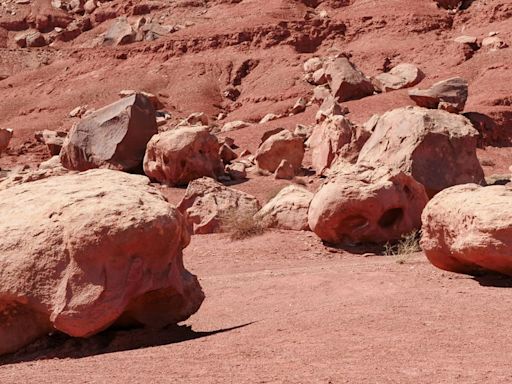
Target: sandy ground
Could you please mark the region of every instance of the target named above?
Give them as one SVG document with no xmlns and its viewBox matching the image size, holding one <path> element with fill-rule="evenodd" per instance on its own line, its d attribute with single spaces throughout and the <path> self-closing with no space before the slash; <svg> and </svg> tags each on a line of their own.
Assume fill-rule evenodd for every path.
<svg viewBox="0 0 512 384">
<path fill-rule="evenodd" d="M 512 300 L 509 291 L 512 281 L 501 277 L 485 276 L 477 279 L 443 272 L 432 267 L 420 252 L 400 259 L 395 256 L 358 256 L 320 246 L 312 234 L 304 232 L 271 232 L 259 237 L 232 242 L 223 235 L 196 236 L 186 253 L 186 264 L 198 276 L 208 297 L 199 312 L 186 322 L 193 330 L 184 327 L 153 333 L 146 331 L 110 331 L 87 341 L 75 341 L 54 336 L 50 348 L 39 347 L 3 361 L 0 371 L 0 383 L 340 383 L 510 383 L 512 379 L 510 361 L 512 336 L 507 330 Z M 283 246 L 291 252 L 282 256 Z"/>
</svg>

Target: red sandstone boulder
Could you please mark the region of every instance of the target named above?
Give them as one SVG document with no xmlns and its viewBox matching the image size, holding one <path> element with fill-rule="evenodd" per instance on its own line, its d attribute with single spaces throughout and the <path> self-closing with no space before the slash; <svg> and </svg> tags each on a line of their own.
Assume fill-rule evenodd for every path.
<svg viewBox="0 0 512 384">
<path fill-rule="evenodd" d="M 378 75 L 373 78 L 373 83 L 376 89 L 380 90 L 382 92 L 387 92 L 400 89 L 411 87 L 419 83 L 424 77 L 423 73 L 416 65 L 405 63 L 400 63 L 389 71 Z"/>
<path fill-rule="evenodd" d="M 182 250 L 189 244 L 190 238 L 183 216 L 165 200 L 149 183 L 148 178 L 109 170 L 92 170 L 83 173 L 52 178 L 12 187 L 0 192 L 0 233 L 7 234 L 0 239 L 0 347 L 0 354 L 13 352 L 41 336 L 57 330 L 76 337 L 88 337 L 114 324 L 159 327 L 183 321 L 199 309 L 204 297 L 197 279 L 183 267 Z"/>
<path fill-rule="evenodd" d="M 468 94 L 468 85 L 467 81 L 459 77 L 454 77 L 434 84 L 429 88 L 424 90 L 414 89 L 409 92 L 409 96 L 418 106 L 432 109 L 439 108 L 454 113 L 459 113 L 464 109 Z"/>
<path fill-rule="evenodd" d="M 371 134 L 361 127 L 353 125 L 348 119 L 341 115 L 335 115 L 329 117 L 320 124 L 315 126 L 307 144 L 311 150 L 312 160 L 313 167 L 318 174 L 323 174 L 337 158 L 341 158 L 349 162 L 355 162 L 361 149 Z"/>
<path fill-rule="evenodd" d="M 199 126 L 192 127 L 182 127 L 156 135 L 149 141 L 144 159 L 144 173 L 152 179 L 168 185 L 185 185 L 194 180 L 204 176 L 214 178 L 224 173 L 224 168 L 219 153 L 220 145 L 216 137 L 210 133 L 207 127 Z"/>
<path fill-rule="evenodd" d="M 297 136 L 288 130 L 283 130 L 266 139 L 259 148 L 255 156 L 255 161 L 259 168 L 274 173 L 279 166 L 282 160 L 286 159 L 293 167 L 296 172 L 300 170 L 305 151 L 304 147 L 304 143 L 301 137 Z"/>
<path fill-rule="evenodd" d="M 422 216 L 423 223 L 421 245 L 431 263 L 437 267 L 452 272 L 472 274 L 477 274 L 483 270 L 498 272 L 512 276 L 512 185 L 483 187 L 473 184 L 467 184 L 446 189 L 434 197 L 427 205 Z"/>
<path fill-rule="evenodd" d="M 382 167 L 375 168 L 365 165 L 354 165 L 346 164 L 333 173 L 314 196 L 309 207 L 308 218 L 309 226 L 322 240 L 333 244 L 352 245 L 362 243 L 382 243 L 400 239 L 403 235 L 420 228 L 421 224 L 421 213 L 428 200 L 424 187 L 412 178 L 399 170 Z"/>
<path fill-rule="evenodd" d="M 350 62 L 348 58 L 344 57 L 338 57 L 327 63 L 325 67 L 325 77 L 327 80 L 331 90 L 332 95 L 341 102 L 351 100 L 359 99 L 373 94 L 374 88 L 370 80 Z"/>
<path fill-rule="evenodd" d="M 179 211 L 183 214 L 186 220 L 190 231 L 195 234 L 203 234 L 221 232 L 224 230 L 223 225 L 223 220 L 226 216 L 240 212 L 244 214 L 253 215 L 261 208 L 256 198 L 243 192 L 226 187 L 211 178 L 204 177 L 193 181 L 189 184 L 185 195 L 177 207 Z"/>
<path fill-rule="evenodd" d="M 147 144 L 151 137 L 157 133 L 157 128 L 154 109 L 150 101 L 140 93 L 120 100 L 96 111 L 73 126 L 64 142 L 60 155 L 62 164 L 69 169 L 82 171 L 93 168 L 106 168 L 125 171 L 130 171 L 140 168 Z"/>
<path fill-rule="evenodd" d="M 381 164 L 400 169 L 414 178 L 425 186 L 427 193 L 431 196 L 448 187 L 459 184 L 472 183 L 480 184 L 485 182 L 482 168 L 476 156 L 476 148 L 478 133 L 472 126 L 470 121 L 463 116 L 440 110 L 432 110 L 416 107 L 407 107 L 393 110 L 381 115 L 376 123 L 374 131 L 361 150 L 358 159 L 358 163 Z"/>
<path fill-rule="evenodd" d="M 310 203 L 313 197 L 313 193 L 304 188 L 294 185 L 289 185 L 283 189 L 273 198 L 257 213 L 256 218 L 262 221 L 264 226 L 274 228 L 289 230 L 309 230 L 308 217 L 308 211 Z"/>
</svg>

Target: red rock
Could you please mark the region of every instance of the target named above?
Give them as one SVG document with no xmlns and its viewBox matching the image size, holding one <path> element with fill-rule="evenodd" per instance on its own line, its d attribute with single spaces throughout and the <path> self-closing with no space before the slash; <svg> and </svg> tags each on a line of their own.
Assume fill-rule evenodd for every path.
<svg viewBox="0 0 512 384">
<path fill-rule="evenodd" d="M 144 159 L 144 173 L 152 179 L 168 185 L 186 185 L 191 181 L 205 176 L 215 178 L 223 174 L 223 167 L 219 153 L 220 145 L 216 137 L 209 132 L 207 127 L 195 126 L 193 127 L 182 127 L 156 135 L 149 141 Z"/>
<path fill-rule="evenodd" d="M 0 354 L 13 352 L 41 336 L 57 330 L 76 337 L 88 337 L 116 323 L 160 327 L 182 321 L 198 310 L 204 297 L 197 279 L 183 267 L 182 250 L 189 244 L 190 238 L 184 219 L 150 184 L 147 178 L 109 170 L 93 170 L 84 173 L 50 178 L 6 189 L 0 192 L 1 232 L 10 234 L 0 240 Z"/>
<path fill-rule="evenodd" d="M 345 57 L 338 57 L 327 63 L 325 67 L 325 76 L 331 89 L 332 95 L 342 102 L 343 101 L 359 99 L 373 94 L 374 88 L 370 80 L 360 71 Z"/>
<path fill-rule="evenodd" d="M 428 200 L 424 187 L 411 177 L 400 171 L 382 167 L 375 168 L 365 165 L 353 165 L 347 164 L 331 175 L 314 196 L 309 207 L 308 220 L 310 228 L 324 241 L 334 244 L 352 245 L 362 243 L 382 243 L 400 239 L 403 235 L 420 228 L 421 224 L 421 213 Z"/>
<path fill-rule="evenodd" d="M 361 150 L 358 160 L 359 163 L 380 164 L 398 168 L 411 175 L 419 182 L 423 184 L 428 194 L 432 196 L 440 191 L 453 185 L 469 183 L 484 183 L 484 174 L 476 155 L 476 148 L 478 133 L 472 126 L 470 121 L 463 116 L 440 110 L 433 110 L 416 107 L 408 107 L 392 110 L 382 115 L 376 124 L 374 131 Z"/>
<path fill-rule="evenodd" d="M 37 140 L 43 143 L 47 146 L 49 151 L 52 156 L 59 155 L 60 152 L 67 134 L 66 132 L 45 130 L 41 132 L 36 132 L 35 136 L 36 140 Z"/>
<path fill-rule="evenodd" d="M 296 172 L 300 170 L 302 165 L 302 161 L 304 157 L 304 144 L 303 139 L 287 130 L 283 130 L 271 136 L 260 146 L 255 156 L 255 161 L 259 168 L 273 173 L 278 167 L 283 159 L 289 161 Z"/>
<path fill-rule="evenodd" d="M 346 118 L 340 115 L 337 115 L 326 118 L 321 124 L 315 126 L 311 135 L 307 142 L 307 144 L 311 151 L 312 161 L 312 166 L 319 175 L 324 173 L 326 169 L 330 168 L 336 158 L 341 158 L 349 162 L 355 162 L 361 149 L 370 136 L 369 132 L 362 128 L 354 125 Z"/>
<path fill-rule="evenodd" d="M 290 180 L 294 178 L 295 174 L 295 172 L 293 166 L 288 160 L 284 159 L 283 159 L 277 168 L 274 174 L 275 179 L 283 179 Z"/>
<path fill-rule="evenodd" d="M 453 272 L 471 274 L 479 274 L 483 270 L 512 275 L 512 185 L 483 187 L 473 184 L 467 184 L 446 189 L 434 197 L 427 205 L 422 216 L 423 223 L 421 245 L 429 261 L 438 268 Z"/>
<path fill-rule="evenodd" d="M 147 144 L 151 137 L 157 133 L 157 127 L 154 108 L 149 100 L 141 94 L 136 94 L 111 104 L 96 111 L 73 126 L 64 142 L 60 155 L 62 164 L 69 169 L 82 171 L 93 168 L 106 168 L 127 171 L 138 169 L 142 162 Z"/>
<path fill-rule="evenodd" d="M 456 77 L 438 82 L 429 88 L 424 90 L 414 89 L 408 92 L 410 97 L 418 106 L 433 109 L 437 108 L 446 110 L 455 113 L 461 112 L 464 108 L 468 95 L 468 85 L 467 81 L 459 77 Z"/>
<path fill-rule="evenodd" d="M 382 92 L 386 92 L 410 87 L 419 83 L 424 77 L 423 73 L 416 65 L 405 63 L 403 63 L 396 66 L 388 72 L 377 75 L 373 80 L 376 89 L 380 90 Z"/>
<path fill-rule="evenodd" d="M 219 151 L 219 155 L 221 159 L 225 164 L 229 163 L 237 158 L 238 156 L 235 151 L 225 144 L 224 144 L 220 147 Z"/>
<path fill-rule="evenodd" d="M 262 221 L 266 227 L 290 230 L 309 230 L 308 217 L 308 210 L 313 194 L 306 189 L 295 185 L 289 185 L 283 189 L 273 198 L 257 213 L 256 218 Z"/>
<path fill-rule="evenodd" d="M 211 178 L 204 177 L 193 181 L 188 185 L 185 195 L 177 207 L 179 211 L 183 214 L 191 232 L 195 234 L 202 234 L 222 232 L 226 229 L 223 226 L 223 219 L 228 215 L 238 212 L 242 212 L 245 214 L 255 214 L 260 208 L 259 204 L 256 198 L 243 192 L 226 187 Z"/>
</svg>

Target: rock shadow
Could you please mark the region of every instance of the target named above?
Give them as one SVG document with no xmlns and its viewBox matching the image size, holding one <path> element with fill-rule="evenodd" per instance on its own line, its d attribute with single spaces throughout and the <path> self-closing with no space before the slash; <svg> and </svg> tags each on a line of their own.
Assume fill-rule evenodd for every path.
<svg viewBox="0 0 512 384">
<path fill-rule="evenodd" d="M 490 273 L 486 272 L 488 273 L 484 273 L 471 277 L 482 286 L 486 287 L 505 288 L 512 288 L 512 277 L 505 275 L 497 273 Z"/>
<path fill-rule="evenodd" d="M 54 333 L 38 340 L 15 353 L 0 357 L 0 366 L 40 360 L 72 358 L 76 359 L 86 357 L 110 353 L 179 343 L 231 331 L 245 327 L 255 322 L 211 331 L 194 331 L 190 326 L 182 325 L 172 325 L 160 330 L 143 328 L 129 329 L 117 329 L 111 328 L 89 338 L 75 338 L 59 332 Z"/>
</svg>

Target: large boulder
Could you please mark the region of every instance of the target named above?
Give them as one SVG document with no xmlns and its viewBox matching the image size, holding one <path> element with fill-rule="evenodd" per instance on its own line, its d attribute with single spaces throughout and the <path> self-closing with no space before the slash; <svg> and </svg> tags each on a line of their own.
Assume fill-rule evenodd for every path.
<svg viewBox="0 0 512 384">
<path fill-rule="evenodd" d="M 338 57 L 327 63 L 325 67 L 325 77 L 327 80 L 331 90 L 332 95 L 341 102 L 351 100 L 359 99 L 373 94 L 374 88 L 370 80 L 345 57 Z"/>
<path fill-rule="evenodd" d="M 144 96 L 140 94 L 134 94 L 100 109 L 90 115 L 73 126 L 64 142 L 60 155 L 62 164 L 69 169 L 82 171 L 94 168 L 105 168 L 126 171 L 136 170 L 140 168 L 145 153 L 146 145 L 152 136 L 158 134 L 154 108 L 150 101 Z"/>
<path fill-rule="evenodd" d="M 182 127 L 156 135 L 149 141 L 144 159 L 144 173 L 152 179 L 168 185 L 185 185 L 194 180 L 204 176 L 214 178 L 223 174 L 224 170 L 219 153 L 220 145 L 216 137 L 209 132 L 208 127 L 199 126 Z"/>
<path fill-rule="evenodd" d="M 258 201 L 255 197 L 240 191 L 229 188 L 208 177 L 204 177 L 193 181 L 188 186 L 185 195 L 177 207 L 180 212 L 184 215 L 190 231 L 195 234 L 202 234 L 222 232 L 224 230 L 223 225 L 223 220 L 228 216 L 238 212 L 249 215 L 255 214 L 260 208 Z"/>
<path fill-rule="evenodd" d="M 335 115 L 329 117 L 320 124 L 315 126 L 311 135 L 307 142 L 307 144 L 311 150 L 312 160 L 313 167 L 318 174 L 323 174 L 337 158 L 341 158 L 349 162 L 355 162 L 361 149 L 370 136 L 370 132 L 361 127 L 353 125 L 348 119 L 341 115 Z"/>
<path fill-rule="evenodd" d="M 454 113 L 459 113 L 464 109 L 466 101 L 468 97 L 468 85 L 467 81 L 459 77 L 454 77 L 434 84 L 429 88 L 424 90 L 416 89 L 409 91 L 409 96 L 418 106 L 433 109 L 439 108 Z"/>
<path fill-rule="evenodd" d="M 484 270 L 498 272 L 512 276 L 512 185 L 483 187 L 473 184 L 467 184 L 446 189 L 434 197 L 427 205 L 422 216 L 423 223 L 421 245 L 431 263 L 437 267 L 452 272 L 471 274 L 477 274 Z"/>
<path fill-rule="evenodd" d="M 383 166 L 375 168 L 367 165 L 348 165 L 341 167 L 329 177 L 312 199 L 309 209 L 308 218 L 309 226 L 322 240 L 332 244 L 351 245 L 362 243 L 382 243 L 399 239 L 404 235 L 420 228 L 421 224 L 421 213 L 428 200 L 424 187 L 410 176 L 396 169 L 391 169 Z"/>
<path fill-rule="evenodd" d="M 476 155 L 476 148 L 478 133 L 465 117 L 440 110 L 432 110 L 416 107 L 408 107 L 392 110 L 379 117 L 372 134 L 361 150 L 358 159 L 358 163 L 383 164 L 398 168 L 411 175 L 418 181 L 424 185 L 429 196 L 453 185 L 468 183 L 484 184 L 484 174 Z"/>
<path fill-rule="evenodd" d="M 302 187 L 295 185 L 289 185 L 283 189 L 273 198 L 257 213 L 256 218 L 262 221 L 264 226 L 274 228 L 289 230 L 309 230 L 308 217 L 308 211 L 310 203 L 313 197 L 313 193 Z"/>
<path fill-rule="evenodd" d="M 4 128 L 0 129 L 0 155 L 7 150 L 8 147 L 11 139 L 13 135 L 13 130 L 9 128 L 3 129 Z"/>
<path fill-rule="evenodd" d="M 255 161 L 259 168 L 274 173 L 283 160 L 287 160 L 293 167 L 296 172 L 300 170 L 305 153 L 304 142 L 302 138 L 287 130 L 282 130 L 277 133 L 267 138 L 260 146 L 255 156 Z"/>
<path fill-rule="evenodd" d="M 407 63 L 400 63 L 389 71 L 378 75 L 373 78 L 373 83 L 376 89 L 380 90 L 382 93 L 414 86 L 420 82 L 424 77 L 423 72 L 415 65 Z"/>
<path fill-rule="evenodd" d="M 77 337 L 88 337 L 114 324 L 159 327 L 185 320 L 198 309 L 205 298 L 196 277 L 183 268 L 182 251 L 189 243 L 190 239 L 183 216 L 174 208 L 152 187 L 146 177 L 108 170 L 92 170 L 83 173 L 56 177 L 12 187 L 0 192 L 0 232 L 5 235 L 0 239 L 0 345 L 0 354 L 13 352 L 39 337 L 55 330 Z"/>
</svg>

